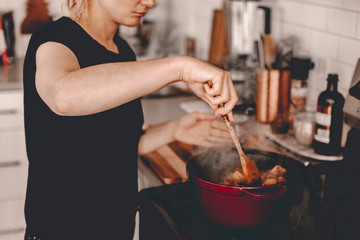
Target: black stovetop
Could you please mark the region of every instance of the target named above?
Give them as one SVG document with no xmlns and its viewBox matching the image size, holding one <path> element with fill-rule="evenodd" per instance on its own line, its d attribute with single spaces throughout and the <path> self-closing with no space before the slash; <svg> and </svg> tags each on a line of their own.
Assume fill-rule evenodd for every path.
<svg viewBox="0 0 360 240">
<path fill-rule="evenodd" d="M 139 227 L 140 240 L 179 240 L 242 240 L 297 240 L 304 239 L 308 240 L 317 239 L 336 240 L 333 221 L 331 221 L 326 231 L 322 232 L 316 231 L 314 227 L 314 217 L 309 209 L 307 200 L 293 205 L 289 215 L 277 221 L 260 227 L 249 229 L 234 229 L 223 227 L 208 221 L 196 210 L 191 199 L 191 194 L 190 183 L 181 183 L 145 189 L 140 192 L 140 229 Z M 304 191 L 304 195 L 307 195 L 307 191 Z"/>
<path fill-rule="evenodd" d="M 185 239 L 228 240 L 241 240 L 245 239 L 260 240 L 269 240 L 273 239 L 280 240 L 286 240 L 291 239 L 291 230 L 300 216 L 295 213 L 294 217 L 288 216 L 266 225 L 260 227 L 249 229 L 234 229 L 221 226 L 208 221 L 196 210 L 191 199 L 190 183 L 176 184 L 142 190 L 140 193 L 140 240 L 155 239 L 159 240 Z"/>
</svg>

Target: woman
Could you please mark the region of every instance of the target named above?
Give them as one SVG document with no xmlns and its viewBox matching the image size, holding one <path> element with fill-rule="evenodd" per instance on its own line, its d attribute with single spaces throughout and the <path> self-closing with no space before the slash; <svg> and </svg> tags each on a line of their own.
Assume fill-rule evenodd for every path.
<svg viewBox="0 0 360 240">
<path fill-rule="evenodd" d="M 196 113 L 184 116 L 176 120 L 150 127 L 144 134 L 142 130 L 143 118 L 140 97 L 156 91 L 174 81 L 185 81 L 194 93 L 209 104 L 217 115 L 229 114 L 230 119 L 233 119 L 231 111 L 237 100 L 236 94 L 229 73 L 196 59 L 180 56 L 163 59 L 137 62 L 134 54 L 126 42 L 116 35 L 119 25 L 136 26 L 154 4 L 156 0 L 68 0 L 67 4 L 71 14 L 70 18 L 64 17 L 43 27 L 33 34 L 28 47 L 24 67 L 24 99 L 26 140 L 29 163 L 29 173 L 25 212 L 27 224 L 26 239 L 131 239 L 133 235 L 135 214 L 137 209 L 137 155 L 153 151 L 160 146 L 176 140 L 210 147 L 230 140 L 224 126 L 215 120 L 215 116 Z"/>
</svg>

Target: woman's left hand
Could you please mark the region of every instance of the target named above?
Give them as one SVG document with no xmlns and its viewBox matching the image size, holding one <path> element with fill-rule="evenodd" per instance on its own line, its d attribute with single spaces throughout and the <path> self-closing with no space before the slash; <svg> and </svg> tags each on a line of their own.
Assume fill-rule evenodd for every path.
<svg viewBox="0 0 360 240">
<path fill-rule="evenodd" d="M 211 114 L 202 113 L 196 112 L 192 112 L 194 113 L 187 114 L 177 119 L 177 123 L 174 130 L 174 138 L 179 141 L 189 144 L 211 148 L 213 147 L 228 146 L 232 143 L 232 139 L 230 135 L 224 122 L 220 120 L 215 116 Z"/>
</svg>

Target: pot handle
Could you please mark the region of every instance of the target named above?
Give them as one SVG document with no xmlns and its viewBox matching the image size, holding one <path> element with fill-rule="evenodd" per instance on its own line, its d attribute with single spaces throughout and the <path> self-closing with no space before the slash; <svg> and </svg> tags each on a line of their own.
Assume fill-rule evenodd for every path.
<svg viewBox="0 0 360 240">
<path fill-rule="evenodd" d="M 279 185 L 280 190 L 272 192 L 265 193 L 259 194 L 253 193 L 250 191 L 242 189 L 241 191 L 243 192 L 249 197 L 253 200 L 258 201 L 275 200 L 283 197 L 283 196 L 287 190 L 286 186 L 285 185 L 281 185 L 280 187 Z"/>
</svg>

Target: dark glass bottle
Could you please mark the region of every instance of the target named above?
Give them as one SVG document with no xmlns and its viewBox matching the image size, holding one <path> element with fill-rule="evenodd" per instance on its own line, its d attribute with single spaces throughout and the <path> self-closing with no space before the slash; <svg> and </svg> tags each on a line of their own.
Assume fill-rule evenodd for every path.
<svg viewBox="0 0 360 240">
<path fill-rule="evenodd" d="M 338 75 L 336 74 L 329 74 L 327 79 L 328 83 L 327 85 L 327 89 L 319 95 L 315 120 L 316 124 L 313 145 L 314 151 L 319 154 L 332 156 L 340 154 L 341 150 L 341 141 L 343 121 L 343 115 L 344 97 L 337 91 Z"/>
</svg>

